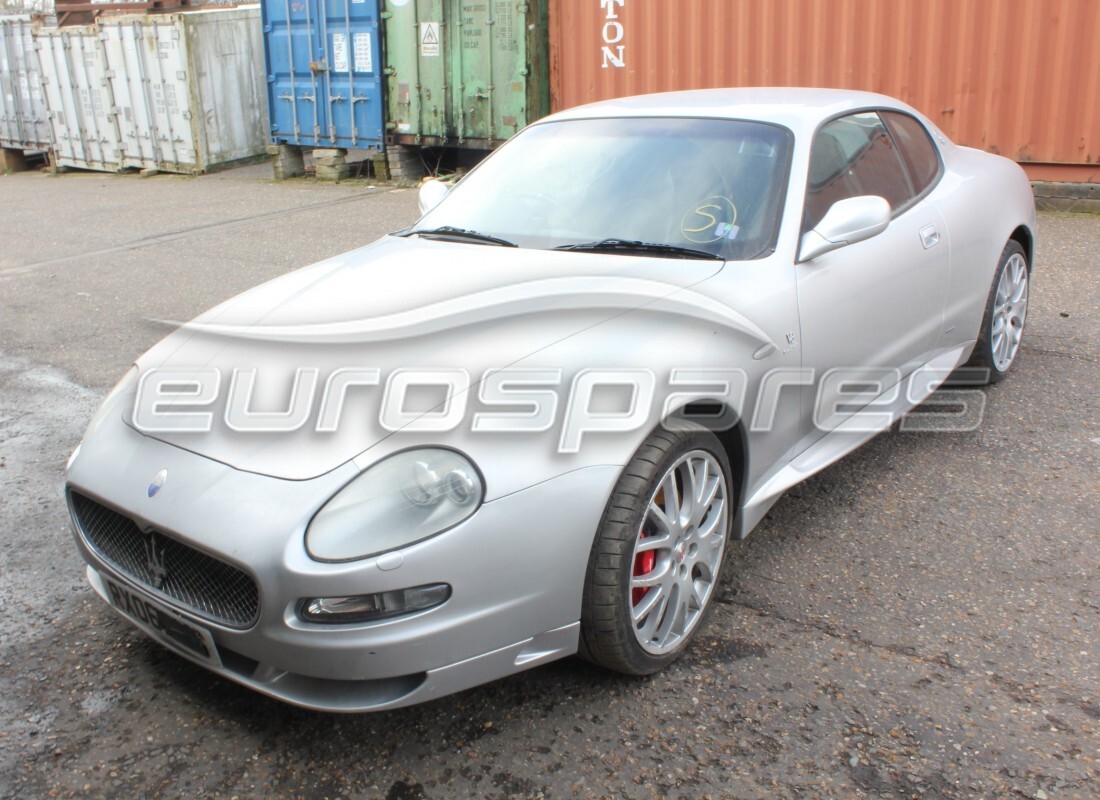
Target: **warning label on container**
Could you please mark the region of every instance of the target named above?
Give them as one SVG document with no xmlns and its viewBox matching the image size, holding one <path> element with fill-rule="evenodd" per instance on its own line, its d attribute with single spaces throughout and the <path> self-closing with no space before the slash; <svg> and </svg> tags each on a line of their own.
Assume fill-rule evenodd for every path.
<svg viewBox="0 0 1100 800">
<path fill-rule="evenodd" d="M 346 72 L 349 70 L 347 46 L 347 39 L 345 34 L 339 33 L 333 34 L 333 70 L 336 72 Z"/>
<path fill-rule="evenodd" d="M 440 26 L 439 22 L 422 22 L 420 25 L 420 53 L 421 57 L 438 57 L 440 54 Z"/>
<path fill-rule="evenodd" d="M 368 32 L 355 33 L 353 38 L 354 52 L 354 69 L 358 72 L 373 72 L 373 62 L 371 36 Z"/>
</svg>

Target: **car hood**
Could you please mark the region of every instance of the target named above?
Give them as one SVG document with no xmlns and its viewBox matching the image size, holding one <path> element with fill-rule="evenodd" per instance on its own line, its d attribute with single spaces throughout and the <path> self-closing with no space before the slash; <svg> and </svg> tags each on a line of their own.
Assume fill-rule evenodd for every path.
<svg viewBox="0 0 1100 800">
<path fill-rule="evenodd" d="M 595 342 L 600 324 L 637 308 L 657 306 L 696 318 L 707 315 L 707 299 L 687 289 L 720 271 L 721 262 L 532 250 L 390 236 L 357 250 L 287 274 L 244 293 L 179 327 L 136 362 L 141 380 L 138 406 L 124 403 L 123 418 L 142 433 L 246 471 L 295 480 L 317 477 L 360 455 L 396 431 L 382 424 L 379 412 L 394 376 L 419 371 L 444 372 L 460 392 L 475 387 L 487 369 L 511 366 L 543 348 L 581 334 Z M 355 376 L 346 385 L 337 429 L 320 431 L 322 411 L 333 408 L 332 376 L 340 372 Z M 446 403 L 447 391 L 431 386 L 402 400 L 402 412 L 428 411 Z M 164 393 L 154 415 L 138 415 L 137 407 L 149 409 L 154 386 L 183 393 L 166 402 Z M 233 425 L 232 407 L 253 414 L 247 426 Z"/>
</svg>

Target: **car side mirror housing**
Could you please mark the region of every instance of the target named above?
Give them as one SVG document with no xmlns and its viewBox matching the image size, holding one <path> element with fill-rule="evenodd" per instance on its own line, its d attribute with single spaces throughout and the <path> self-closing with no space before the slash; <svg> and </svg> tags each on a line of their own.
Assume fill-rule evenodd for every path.
<svg viewBox="0 0 1100 800">
<path fill-rule="evenodd" d="M 886 229 L 890 223 L 891 207 L 884 198 L 877 196 L 859 196 L 837 201 L 813 229 L 804 234 L 801 240 L 798 261 L 802 263 L 842 247 L 874 237 Z"/>
<path fill-rule="evenodd" d="M 446 196 L 450 189 L 449 185 L 437 179 L 431 179 L 422 183 L 419 191 L 418 200 L 419 210 L 421 215 L 426 214 L 437 206 Z"/>
</svg>

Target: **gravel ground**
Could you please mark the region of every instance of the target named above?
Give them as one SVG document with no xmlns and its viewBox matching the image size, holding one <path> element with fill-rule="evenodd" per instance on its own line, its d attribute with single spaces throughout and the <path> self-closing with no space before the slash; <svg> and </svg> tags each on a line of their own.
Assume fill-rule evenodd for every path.
<svg viewBox="0 0 1100 800">
<path fill-rule="evenodd" d="M 0 797 L 425 798 L 602 797 L 747 798 L 1100 798 L 1100 413 L 1100 269 L 1100 217 L 1043 215 L 1026 345 L 1011 379 L 985 392 L 984 420 L 976 431 L 960 434 L 890 432 L 788 493 L 747 541 L 735 545 L 712 622 L 685 658 L 654 678 L 631 680 L 570 659 L 419 707 L 375 715 L 337 716 L 294 709 L 222 680 L 154 645 L 104 607 L 85 583 L 61 497 L 63 466 L 100 398 L 134 358 L 167 330 L 151 319 L 183 320 L 253 284 L 369 240 L 415 217 L 413 191 L 365 184 L 271 183 L 267 166 L 199 178 L 19 174 L 0 178 L 0 489 L 0 601 L 9 613 L 0 631 Z"/>
</svg>

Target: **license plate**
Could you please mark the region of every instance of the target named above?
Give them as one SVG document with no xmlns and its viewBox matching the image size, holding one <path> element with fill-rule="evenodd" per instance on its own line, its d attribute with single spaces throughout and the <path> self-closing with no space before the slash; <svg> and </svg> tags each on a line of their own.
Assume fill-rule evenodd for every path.
<svg viewBox="0 0 1100 800">
<path fill-rule="evenodd" d="M 101 575 L 109 601 L 130 620 L 158 640 L 182 650 L 187 654 L 213 666 L 220 666 L 220 660 L 210 632 L 192 624 L 178 615 Z"/>
</svg>

